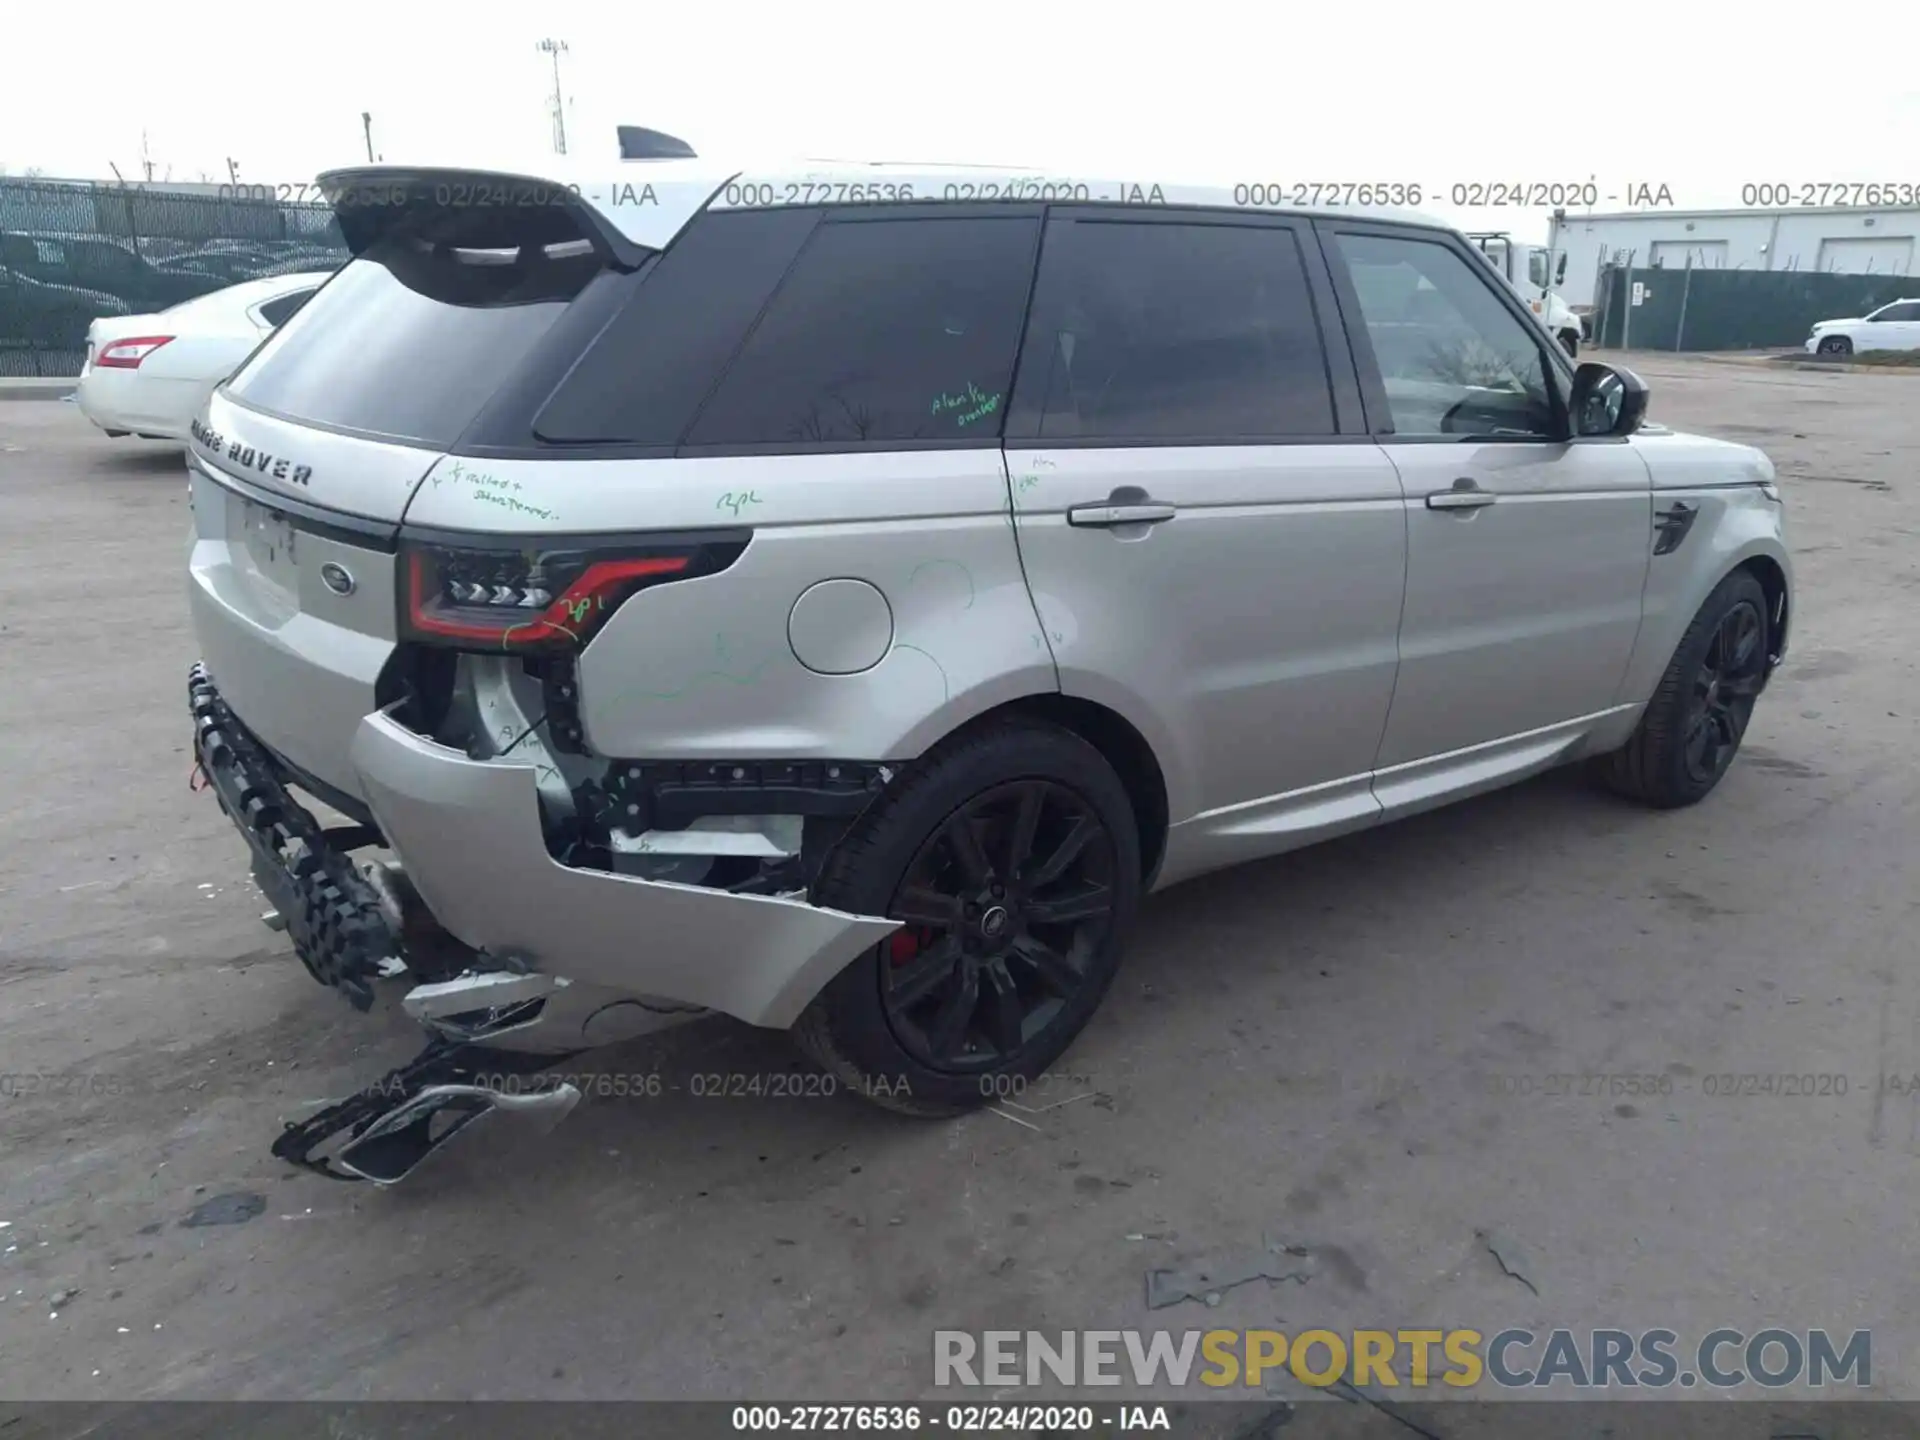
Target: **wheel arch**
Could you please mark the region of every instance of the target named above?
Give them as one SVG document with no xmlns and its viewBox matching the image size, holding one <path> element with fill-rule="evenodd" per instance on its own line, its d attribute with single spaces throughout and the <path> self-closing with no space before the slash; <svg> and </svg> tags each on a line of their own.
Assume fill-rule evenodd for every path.
<svg viewBox="0 0 1920 1440">
<path fill-rule="evenodd" d="M 1115 771 L 1132 805 L 1139 836 L 1143 889 L 1150 890 L 1163 860 L 1170 823 L 1168 789 L 1164 769 L 1150 742 L 1135 725 L 1118 712 L 1095 701 L 1054 692 L 1037 692 L 1007 700 L 978 712 L 950 730 L 941 740 L 1010 718 L 1023 718 L 1049 724 L 1070 732 L 1096 749 Z"/>
<path fill-rule="evenodd" d="M 1784 656 L 1791 620 L 1791 584 L 1783 566 L 1771 555 L 1760 553 L 1748 556 L 1728 573 L 1744 571 L 1753 575 L 1761 585 L 1767 597 L 1768 635 L 1769 644 L 1768 661 L 1769 674 Z"/>
</svg>

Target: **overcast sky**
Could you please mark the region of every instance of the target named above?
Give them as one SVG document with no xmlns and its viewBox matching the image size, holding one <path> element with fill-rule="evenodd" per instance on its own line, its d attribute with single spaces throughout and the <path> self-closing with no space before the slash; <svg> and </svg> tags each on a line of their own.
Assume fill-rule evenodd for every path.
<svg viewBox="0 0 1920 1440">
<path fill-rule="evenodd" d="M 1464 223 L 1544 237 L 1543 211 L 1459 214 L 1431 192 L 1460 181 L 1597 181 L 1602 198 L 1664 183 L 1683 209 L 1738 204 L 1743 181 L 1920 181 L 1920 73 L 1887 44 L 1911 0 L 1848 6 L 1843 24 L 1690 0 L 1628 10 L 1595 0 L 1565 5 L 1173 3 L 958 3 L 662 4 L 546 0 L 538 7 L 332 0 L 297 6 L 198 0 L 187 6 L 103 0 L 81 7 L 17 0 L 7 6 L 5 80 L 0 86 L 0 166 L 61 176 L 139 178 L 143 128 L 157 178 L 225 180 L 229 156 L 243 181 L 299 183 L 330 166 L 364 160 L 360 113 L 368 110 L 385 159 L 526 167 L 551 154 L 550 63 L 535 42 L 561 37 L 571 151 L 615 162 L 617 122 L 664 128 L 716 158 L 739 153 L 1029 165 L 1138 181 L 1415 181 L 1429 190 L 1427 209 Z"/>
</svg>

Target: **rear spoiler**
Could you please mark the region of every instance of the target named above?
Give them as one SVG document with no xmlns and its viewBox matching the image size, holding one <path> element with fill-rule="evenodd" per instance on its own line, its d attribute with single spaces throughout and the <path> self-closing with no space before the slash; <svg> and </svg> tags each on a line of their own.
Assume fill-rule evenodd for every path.
<svg viewBox="0 0 1920 1440">
<path fill-rule="evenodd" d="M 696 153 L 688 143 L 679 138 L 640 126 L 623 125 L 617 127 L 621 158 L 625 160 L 637 160 L 679 158 L 697 158 Z"/>
<path fill-rule="evenodd" d="M 349 252 L 357 257 L 383 238 L 406 226 L 425 238 L 475 249 L 501 249 L 589 240 L 605 260 L 620 268 L 633 269 L 655 252 L 624 235 L 575 188 L 552 179 L 481 170 L 380 166 L 334 169 L 316 177 L 320 193 L 333 210 Z"/>
</svg>

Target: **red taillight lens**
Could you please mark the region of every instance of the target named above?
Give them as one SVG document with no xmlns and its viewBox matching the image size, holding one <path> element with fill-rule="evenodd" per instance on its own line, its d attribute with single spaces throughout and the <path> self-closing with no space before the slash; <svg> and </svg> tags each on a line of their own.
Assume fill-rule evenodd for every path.
<svg viewBox="0 0 1920 1440">
<path fill-rule="evenodd" d="M 171 336 L 152 336 L 122 339 L 110 342 L 103 346 L 93 361 L 94 368 L 122 368 L 135 369 L 149 356 L 175 338 Z"/>
<path fill-rule="evenodd" d="M 472 549 L 431 544 L 409 544 L 405 549 L 404 627 L 410 638 L 460 648 L 530 653 L 578 650 L 628 596 L 648 584 L 705 568 L 698 552 L 635 554 L 576 549 Z"/>
</svg>

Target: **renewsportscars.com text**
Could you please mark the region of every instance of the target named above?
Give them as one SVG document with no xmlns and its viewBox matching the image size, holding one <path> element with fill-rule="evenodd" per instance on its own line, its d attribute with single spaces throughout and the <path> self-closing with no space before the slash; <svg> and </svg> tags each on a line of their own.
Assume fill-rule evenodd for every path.
<svg viewBox="0 0 1920 1440">
<path fill-rule="evenodd" d="M 1854 1330 L 1841 1341 L 1823 1329 L 1794 1330 L 1772 1327 L 1750 1332 L 1722 1327 L 1688 1343 L 1670 1329 L 1503 1330 L 1489 1337 L 1473 1329 L 1326 1330 L 1096 1331 L 935 1331 L 933 1350 L 936 1387 L 1102 1386 L 1259 1387 L 1284 1375 L 1314 1388 L 1336 1385 L 1468 1389 L 1488 1381 L 1500 1389 L 1558 1390 L 1777 1387 L 1871 1386 L 1871 1332 Z"/>
</svg>

